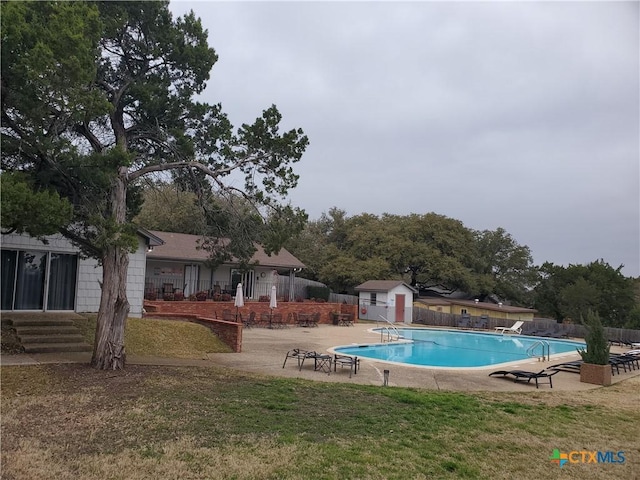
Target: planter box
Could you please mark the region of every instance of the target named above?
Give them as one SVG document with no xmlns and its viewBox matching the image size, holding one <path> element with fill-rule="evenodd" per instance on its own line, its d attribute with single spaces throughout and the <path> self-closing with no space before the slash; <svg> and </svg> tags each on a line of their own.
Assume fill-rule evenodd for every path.
<svg viewBox="0 0 640 480">
<path fill-rule="evenodd" d="M 600 365 L 587 363 L 583 363 L 580 367 L 580 382 L 606 386 L 610 386 L 612 374 L 610 365 Z"/>
</svg>

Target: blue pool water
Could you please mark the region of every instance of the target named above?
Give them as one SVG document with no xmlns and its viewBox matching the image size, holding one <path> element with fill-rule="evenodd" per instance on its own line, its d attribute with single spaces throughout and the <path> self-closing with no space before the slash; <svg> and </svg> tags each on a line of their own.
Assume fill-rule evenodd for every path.
<svg viewBox="0 0 640 480">
<path fill-rule="evenodd" d="M 447 367 L 480 367 L 530 359 L 526 351 L 540 339 L 549 343 L 551 355 L 563 353 L 575 353 L 577 348 L 584 347 L 584 343 L 574 341 L 532 337 L 517 335 L 468 332 L 434 329 L 423 329 L 399 328 L 400 336 L 412 342 L 375 344 L 334 348 L 336 353 L 392 362 L 396 362 L 422 366 Z M 540 354 L 541 350 L 538 346 L 534 352 Z"/>
</svg>

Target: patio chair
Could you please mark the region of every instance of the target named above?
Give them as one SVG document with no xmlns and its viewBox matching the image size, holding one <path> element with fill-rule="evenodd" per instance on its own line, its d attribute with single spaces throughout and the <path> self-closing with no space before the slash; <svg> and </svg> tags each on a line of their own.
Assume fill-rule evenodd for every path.
<svg viewBox="0 0 640 480">
<path fill-rule="evenodd" d="M 353 356 L 335 354 L 333 362 L 334 364 L 334 372 L 336 372 L 337 366 L 339 363 L 342 368 L 348 366 L 350 370 L 350 374 L 349 377 L 351 378 L 352 374 L 357 374 L 357 371 L 360 365 L 360 359 L 357 357 L 351 357 Z"/>
<path fill-rule="evenodd" d="M 543 379 L 547 379 L 551 389 L 552 387 L 552 376 L 558 373 L 558 370 L 554 370 L 550 372 L 542 369 L 540 372 L 534 372 L 519 370 L 501 370 L 490 373 L 489 376 L 501 376 L 506 379 L 510 376 L 514 376 L 514 382 L 520 382 L 518 381 L 529 383 L 533 380 L 535 380 L 536 388 L 539 388 L 539 381 Z"/>
<path fill-rule="evenodd" d="M 249 316 L 244 319 L 243 324 L 245 328 L 251 328 L 255 325 L 256 319 L 255 321 L 256 316 L 256 312 L 254 311 L 249 312 Z"/>
<path fill-rule="evenodd" d="M 522 328 L 521 328 L 524 323 L 523 321 L 517 321 L 510 327 L 495 327 L 495 332 L 504 334 L 505 333 L 514 333 L 521 334 L 522 332 Z"/>
</svg>

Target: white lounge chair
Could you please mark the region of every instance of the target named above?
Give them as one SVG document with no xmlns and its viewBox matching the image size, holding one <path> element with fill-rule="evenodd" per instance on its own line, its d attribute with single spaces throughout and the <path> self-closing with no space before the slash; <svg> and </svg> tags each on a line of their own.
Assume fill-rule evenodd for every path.
<svg viewBox="0 0 640 480">
<path fill-rule="evenodd" d="M 504 334 L 505 333 L 514 333 L 521 334 L 522 332 L 522 328 L 521 328 L 524 323 L 523 321 L 517 321 L 510 327 L 495 327 L 495 332 Z"/>
</svg>

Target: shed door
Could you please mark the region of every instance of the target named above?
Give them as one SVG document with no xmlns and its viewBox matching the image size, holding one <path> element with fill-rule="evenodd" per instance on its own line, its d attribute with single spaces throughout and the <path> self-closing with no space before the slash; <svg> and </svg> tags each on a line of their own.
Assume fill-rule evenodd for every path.
<svg viewBox="0 0 640 480">
<path fill-rule="evenodd" d="M 404 322 L 405 316 L 405 294 L 395 294 L 395 322 Z"/>
</svg>

